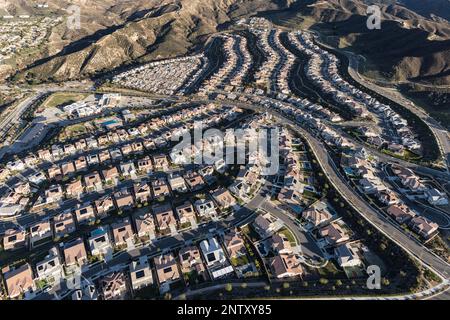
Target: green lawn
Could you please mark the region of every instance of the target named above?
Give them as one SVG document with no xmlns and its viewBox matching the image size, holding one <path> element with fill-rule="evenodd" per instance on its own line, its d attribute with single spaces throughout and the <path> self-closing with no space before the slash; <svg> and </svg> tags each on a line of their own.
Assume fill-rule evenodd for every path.
<svg viewBox="0 0 450 320">
<path fill-rule="evenodd" d="M 245 265 L 249 263 L 248 257 L 246 255 L 235 258 L 231 258 L 231 262 L 233 266 L 238 267 L 236 266 L 241 266 Z"/>
<path fill-rule="evenodd" d="M 324 277 L 326 278 L 332 276 L 330 277 L 334 277 L 342 273 L 343 272 L 339 270 L 332 261 L 329 261 L 326 265 L 325 267 L 318 269 L 319 274 Z"/>
<path fill-rule="evenodd" d="M 62 93 L 55 93 L 53 94 L 44 102 L 43 107 L 48 108 L 60 106 L 60 105 L 73 103 L 77 101 L 81 100 L 87 97 L 87 94 L 77 93 L 66 93 L 60 92 Z"/>
<path fill-rule="evenodd" d="M 278 232 L 282 233 L 281 234 L 285 235 L 287 239 L 288 239 L 292 246 L 293 245 L 297 245 L 297 241 L 295 237 L 292 232 L 288 229 L 286 228 L 284 228 Z"/>
</svg>

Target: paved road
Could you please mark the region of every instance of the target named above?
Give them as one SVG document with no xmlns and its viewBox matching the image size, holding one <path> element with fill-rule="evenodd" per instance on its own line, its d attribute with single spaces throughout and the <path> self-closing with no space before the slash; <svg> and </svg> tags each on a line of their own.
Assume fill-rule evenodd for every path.
<svg viewBox="0 0 450 320">
<path fill-rule="evenodd" d="M 450 171 L 450 141 L 447 130 L 436 120 L 430 116 L 422 109 L 416 106 L 409 100 L 404 97 L 394 89 L 384 88 L 369 81 L 359 74 L 358 69 L 358 57 L 351 53 L 346 51 L 344 51 L 350 61 L 348 70 L 351 77 L 360 84 L 393 101 L 417 115 L 431 130 L 435 136 L 442 154 L 446 161 L 447 171 Z"/>
<path fill-rule="evenodd" d="M 450 180 L 450 173 L 446 171 L 442 171 L 428 167 L 423 166 L 419 164 L 414 163 L 394 157 L 382 152 L 374 147 L 367 144 L 362 143 L 358 141 L 353 137 L 341 130 L 340 124 L 335 124 L 327 122 L 327 124 L 331 126 L 336 130 L 343 136 L 347 138 L 353 142 L 356 146 L 363 147 L 370 150 L 370 152 L 377 156 L 381 161 L 385 162 L 396 163 L 404 167 L 409 168 L 415 171 L 420 174 L 432 176 L 436 178 L 442 179 L 446 179 Z"/>
<path fill-rule="evenodd" d="M 318 261 L 324 257 L 321 250 L 317 245 L 315 240 L 308 233 L 301 231 L 298 225 L 281 209 L 277 207 L 271 203 L 264 201 L 260 206 L 260 208 L 265 210 L 281 220 L 294 234 L 301 247 L 302 254 L 312 260 Z"/>
<path fill-rule="evenodd" d="M 422 109 L 416 106 L 408 99 L 399 93 L 396 88 L 390 88 L 381 86 L 378 84 L 368 80 L 363 76 L 359 74 L 359 56 L 349 51 L 336 49 L 322 42 L 318 41 L 321 46 L 332 51 L 341 51 L 349 60 L 348 70 L 350 77 L 361 85 L 394 102 L 407 109 L 418 116 L 430 129 L 434 135 L 439 146 L 441 153 L 446 164 L 447 171 L 450 172 L 450 140 L 448 132 L 440 123 L 430 116 Z M 321 35 L 316 32 L 313 33 L 320 39 Z"/>
<path fill-rule="evenodd" d="M 0 121 L 0 138 L 4 138 L 8 132 L 11 127 L 16 123 L 17 123 L 20 118 L 27 109 L 37 100 L 46 93 L 41 92 L 31 96 L 27 98 L 15 106 L 15 108 L 9 112 L 9 114 Z"/>
<path fill-rule="evenodd" d="M 109 273 L 113 270 L 119 270 L 128 267 L 129 263 L 134 259 L 142 256 L 146 256 L 150 258 L 169 251 L 186 246 L 195 241 L 199 241 L 207 238 L 213 236 L 223 235 L 227 231 L 236 227 L 244 225 L 252 221 L 255 217 L 255 211 L 264 200 L 262 195 L 258 194 L 247 204 L 225 219 L 220 221 L 212 221 L 206 224 L 200 226 L 196 229 L 187 231 L 180 233 L 175 236 L 170 236 L 159 239 L 146 246 L 119 253 L 107 262 L 99 263 L 91 266 L 87 269 L 82 271 L 82 278 L 90 280 L 94 280 L 105 274 Z M 52 299 L 53 293 L 42 293 L 37 299 Z"/>
<path fill-rule="evenodd" d="M 274 110 L 270 110 L 252 105 L 238 104 L 242 107 L 261 112 L 268 111 L 283 122 L 299 133 L 306 139 L 321 167 L 333 186 L 353 207 L 357 212 L 382 233 L 418 260 L 422 265 L 426 266 L 445 279 L 450 279 L 450 265 L 439 257 L 434 254 L 415 239 L 408 236 L 396 225 L 387 220 L 382 214 L 373 208 L 352 188 L 341 174 L 333 161 L 327 152 L 325 147 L 322 142 L 294 122 Z"/>
</svg>

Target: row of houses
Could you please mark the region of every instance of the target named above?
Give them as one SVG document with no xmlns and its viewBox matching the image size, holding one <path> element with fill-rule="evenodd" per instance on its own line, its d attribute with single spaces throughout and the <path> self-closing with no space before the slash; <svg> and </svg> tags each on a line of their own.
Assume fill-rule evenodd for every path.
<svg viewBox="0 0 450 320">
<path fill-rule="evenodd" d="M 0 21 L 0 61 L 11 58 L 27 49 L 32 49 L 38 47 L 45 39 L 49 31 L 63 20 L 61 17 L 54 19 L 48 17 L 42 18 L 37 18 L 29 19 L 30 17 L 26 15 L 22 15 L 17 19 L 13 19 L 13 16 L 5 16 Z"/>
<path fill-rule="evenodd" d="M 110 147 L 101 151 L 95 149 L 109 144 L 101 138 L 106 136 L 101 136 L 97 139 L 82 139 L 72 144 L 67 144 L 62 148 L 53 148 L 38 151 L 38 156 L 30 155 L 23 161 L 19 159 L 8 163 L 2 172 L 7 171 L 5 179 L 9 178 L 9 173 L 24 172 L 29 166 L 33 166 L 32 173 L 27 177 L 29 184 L 17 181 L 7 189 L 5 194 L 1 198 L 2 207 L 20 205 L 25 208 L 31 196 L 31 191 L 36 192 L 40 188 L 31 188 L 30 185 L 37 186 L 50 181 L 68 181 L 73 176 L 85 173 L 100 165 L 106 167 L 102 172 L 103 179 L 98 171 L 85 175 L 83 179 L 70 180 L 66 185 L 67 192 L 69 197 L 80 197 L 85 190 L 91 191 L 102 191 L 106 185 L 111 186 L 117 184 L 117 179 L 136 178 L 138 174 L 148 174 L 154 171 L 167 171 L 171 165 L 166 155 L 158 155 L 153 157 L 153 162 L 147 156 L 136 162 L 126 162 L 120 165 L 120 172 L 116 166 L 110 166 L 111 162 L 123 161 L 123 158 L 132 155 L 142 157 L 145 150 L 157 148 L 158 138 L 150 139 L 151 145 L 140 140 L 129 144 L 125 143 L 132 136 L 136 138 L 137 134 L 130 129 L 127 131 L 122 129 L 115 132 L 123 145 L 119 148 Z M 57 202 L 63 197 L 61 186 L 53 186 L 45 191 L 45 201 L 41 201 L 44 205 Z M 234 116 L 235 111 L 222 113 L 218 119 Z M 76 153 L 84 153 L 86 148 L 95 151 L 87 156 L 82 155 L 77 157 Z M 52 161 L 57 156 L 59 164 L 45 165 L 44 161 Z M 196 183 L 196 177 L 188 177 L 188 182 Z M 38 170 L 39 166 L 49 167 L 46 171 Z M 166 144 L 167 140 L 163 138 L 161 143 Z M 66 161 L 62 157 L 74 159 Z M 207 124 L 213 125 L 214 121 Z"/>
<path fill-rule="evenodd" d="M 141 289 L 150 286 L 158 286 L 161 293 L 168 291 L 172 283 L 183 282 L 187 285 L 194 285 L 198 282 L 212 281 L 226 277 L 239 276 L 238 267 L 234 261 L 239 258 L 248 255 L 244 238 L 238 230 L 232 230 L 221 237 L 211 237 L 201 241 L 197 244 L 188 245 L 178 250 L 157 255 L 150 258 L 144 255 L 132 260 L 126 267 L 87 279 L 83 277 L 77 288 L 69 289 L 69 293 L 72 300 L 95 300 L 100 298 L 106 300 L 120 300 L 135 294 Z M 8 297 L 12 299 L 22 298 L 31 299 L 42 293 L 44 288 L 60 284 L 71 279 L 74 274 L 87 271 L 90 263 L 89 254 L 96 255 L 99 250 L 108 250 L 99 244 L 110 238 L 110 233 L 102 227 L 93 231 L 89 239 L 85 241 L 81 238 L 77 238 L 58 247 L 51 248 L 45 258 L 34 265 L 27 263 L 11 268 L 4 268 L 2 272 Z M 126 233 L 132 233 L 131 229 L 126 224 L 122 225 L 117 224 L 112 226 L 112 233 L 115 239 Z"/>
<path fill-rule="evenodd" d="M 408 126 L 408 122 L 397 113 L 389 106 L 381 103 L 374 98 L 358 89 L 343 79 L 339 74 L 339 61 L 337 57 L 316 45 L 313 36 L 307 33 L 299 32 L 295 32 L 291 38 L 296 47 L 311 58 L 305 68 L 306 75 L 325 92 L 330 93 L 337 102 L 345 105 L 351 109 L 356 116 L 361 117 L 367 117 L 371 113 L 377 116 L 379 120 L 378 125 L 382 127 L 383 133 L 383 137 L 388 143 L 388 145 L 401 145 L 405 148 L 417 153 L 421 154 L 421 144 L 417 139 L 412 131 Z"/>
<path fill-rule="evenodd" d="M 278 74 L 284 64 L 287 63 L 288 53 L 283 50 L 282 47 L 277 47 L 276 42 L 275 42 L 279 35 L 279 31 L 272 29 L 249 29 L 257 37 L 259 46 L 263 49 L 266 59 L 266 60 L 255 74 L 256 84 L 262 86 L 268 90 L 274 91 L 278 86 L 279 74 Z M 292 63 L 292 59 L 289 61 Z"/>
<path fill-rule="evenodd" d="M 195 82 L 200 79 L 209 63 L 207 58 L 202 54 L 193 56 L 183 57 L 152 62 L 143 65 L 121 73 L 113 77 L 113 83 L 127 88 L 160 94 L 171 95 L 178 94 L 182 94 L 188 91 Z"/>
<path fill-rule="evenodd" d="M 241 87 L 247 75 L 252 64 L 252 59 L 247 47 L 247 42 L 246 38 L 238 35 L 223 35 L 219 37 L 223 40 L 223 50 L 225 54 L 225 60 L 222 67 L 210 78 L 202 84 L 201 91 L 210 91 L 218 88 L 222 88 L 227 85 Z"/>
<path fill-rule="evenodd" d="M 305 199 L 303 197 L 303 193 L 307 190 L 315 194 L 315 189 L 313 185 L 313 181 L 312 177 L 305 177 L 301 164 L 310 166 L 309 162 L 300 162 L 299 155 L 298 153 L 293 151 L 294 147 L 298 147 L 302 146 L 302 142 L 293 138 L 289 131 L 288 132 L 285 128 L 280 135 L 280 157 L 282 160 L 282 165 L 279 174 L 280 180 L 277 185 L 280 189 L 277 198 L 284 206 L 289 211 L 295 214 L 299 214 L 303 209 Z"/>
<path fill-rule="evenodd" d="M 64 211 L 29 226 L 29 231 L 18 229 L 10 229 L 5 232 L 3 246 L 5 250 L 17 249 L 26 245 L 28 236 L 32 248 L 46 239 L 59 238 L 76 231 L 77 227 L 84 224 L 91 224 L 100 219 L 104 219 L 112 212 L 121 212 L 128 211 L 144 204 L 145 205 L 153 199 L 163 199 L 170 196 L 174 190 L 186 191 L 171 188 L 166 180 L 160 178 L 152 181 L 150 185 L 144 181 L 136 182 L 131 190 L 127 187 L 123 187 L 113 192 L 97 196 L 95 201 L 81 202 L 75 205 L 73 209 L 59 209 Z M 211 199 L 207 198 L 195 201 L 194 206 L 187 202 L 175 208 L 177 219 L 170 204 L 152 206 L 159 234 L 163 235 L 176 233 L 176 230 L 197 225 L 197 219 L 209 219 L 218 217 L 221 212 L 226 212 L 237 205 L 237 201 L 228 190 L 221 188 L 211 191 Z M 51 187 L 47 192 L 59 193 L 62 198 L 60 186 Z M 59 199 L 56 195 L 52 194 L 53 200 Z M 187 174 L 192 177 L 192 172 Z"/>
<path fill-rule="evenodd" d="M 393 174 L 399 179 L 401 184 L 405 190 L 405 192 L 410 199 L 425 199 L 432 205 L 439 206 L 448 205 L 448 199 L 447 195 L 436 188 L 432 186 L 427 185 L 423 183 L 421 178 L 418 176 L 410 169 L 395 164 L 391 166 Z M 392 176 L 391 179 L 395 179 Z"/>
<path fill-rule="evenodd" d="M 437 233 L 439 226 L 435 223 L 424 217 L 419 215 L 415 212 L 403 202 L 398 194 L 380 178 L 380 169 L 376 168 L 379 164 L 376 159 L 369 160 L 369 156 L 364 148 L 359 148 L 346 155 L 344 154 L 341 160 L 341 165 L 349 176 L 353 178 L 358 177 L 358 186 L 362 192 L 375 198 L 382 204 L 386 206 L 386 213 L 400 224 L 407 224 L 424 239 L 428 239 Z M 409 169 L 393 165 L 392 168 L 394 173 L 398 175 L 403 182 L 404 186 L 416 191 L 426 189 L 418 177 Z"/>
<path fill-rule="evenodd" d="M 184 108 L 168 115 L 154 117 L 148 121 L 127 129 L 123 128 L 115 128 L 118 130 L 108 130 L 109 132 L 79 139 L 67 144 L 54 144 L 49 148 L 44 148 L 39 150 L 34 154 L 30 154 L 22 159 L 16 159 L 7 163 L 4 167 L 0 168 L 0 181 L 4 181 L 15 173 L 22 173 L 29 167 L 34 167 L 40 163 L 45 162 L 53 162 L 61 160 L 65 157 L 71 156 L 77 153 L 82 153 L 88 151 L 94 151 L 100 148 L 108 147 L 112 144 L 124 143 L 137 138 L 148 138 L 148 142 L 144 140 L 149 148 L 156 147 L 163 142 L 159 140 L 166 140 L 172 136 L 172 133 L 162 137 L 149 135 L 152 131 L 156 131 L 164 127 L 178 123 L 183 121 L 201 116 L 209 117 L 214 124 L 220 121 L 221 115 L 216 119 L 216 114 L 227 114 L 239 111 L 238 109 L 227 107 L 220 108 L 213 104 L 209 104 L 199 106 L 195 108 Z M 173 134 L 179 134 L 184 127 L 182 126 L 174 130 Z M 155 143 L 150 143 L 152 139 Z"/>
</svg>

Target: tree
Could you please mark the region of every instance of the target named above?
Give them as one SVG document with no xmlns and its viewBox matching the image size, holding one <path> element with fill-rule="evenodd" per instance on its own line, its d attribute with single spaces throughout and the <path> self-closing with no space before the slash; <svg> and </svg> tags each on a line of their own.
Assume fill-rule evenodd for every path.
<svg viewBox="0 0 450 320">
<path fill-rule="evenodd" d="M 229 283 L 228 282 L 225 286 L 225 290 L 228 292 L 231 292 L 233 288 L 231 284 Z"/>
<path fill-rule="evenodd" d="M 341 286 L 342 285 L 342 281 L 340 280 L 336 280 L 335 284 L 338 286 Z"/>
<path fill-rule="evenodd" d="M 247 289 L 248 284 L 247 286 L 247 282 L 246 284 L 245 282 L 241 284 L 241 288 L 245 289 L 246 287 Z"/>
<path fill-rule="evenodd" d="M 328 279 L 324 278 L 320 278 L 319 283 L 323 285 L 329 284 L 327 283 L 329 282 Z"/>
<path fill-rule="evenodd" d="M 290 285 L 288 282 L 284 282 L 283 284 L 283 288 L 286 289 L 287 289 L 291 286 Z"/>
</svg>

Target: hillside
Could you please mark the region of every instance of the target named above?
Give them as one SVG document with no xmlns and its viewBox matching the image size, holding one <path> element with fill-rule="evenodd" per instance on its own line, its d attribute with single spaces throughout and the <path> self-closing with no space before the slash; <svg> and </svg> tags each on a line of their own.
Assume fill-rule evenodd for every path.
<svg viewBox="0 0 450 320">
<path fill-rule="evenodd" d="M 367 76 L 389 81 L 412 82 L 445 85 L 450 85 L 450 24 L 447 19 L 450 15 L 450 0 L 428 0 L 425 5 L 422 0 L 303 0 L 299 1 L 289 0 L 116 0 L 97 1 L 93 0 L 49 0 L 45 14 L 68 17 L 65 9 L 72 4 L 79 5 L 81 10 L 81 30 L 69 30 L 65 22 L 53 29 L 39 55 L 18 60 L 16 80 L 23 81 L 27 79 L 34 81 L 76 79 L 90 76 L 134 62 L 143 62 L 154 59 L 166 58 L 186 54 L 204 43 L 205 37 L 217 31 L 220 26 L 236 18 L 261 12 L 269 12 L 268 17 L 274 18 L 276 23 L 284 23 L 294 27 L 309 27 L 321 31 L 328 43 L 362 54 L 367 59 L 363 71 Z M 36 7 L 38 1 L 10 0 L 0 9 L 23 13 L 43 14 L 43 10 Z M 383 22 L 381 30 L 368 30 L 366 26 L 366 7 L 374 3 L 382 5 Z"/>
<path fill-rule="evenodd" d="M 308 0 L 300 2 L 292 11 L 271 14 L 268 17 L 273 19 L 275 23 L 283 24 L 290 27 L 303 26 L 308 22 L 306 26 L 319 31 L 329 44 L 361 54 L 366 58 L 365 72 L 369 76 L 391 81 L 405 81 L 422 82 L 443 85 L 450 85 L 450 23 L 443 18 L 437 19 L 437 13 L 443 17 L 450 12 L 450 1 L 430 0 L 421 5 L 417 1 L 407 0 L 396 1 L 388 0 Z M 366 12 L 367 6 L 374 3 L 380 5 L 382 9 L 382 30 L 369 30 L 366 25 L 367 17 Z"/>
<path fill-rule="evenodd" d="M 157 0 L 147 1 L 143 0 L 133 1 L 108 0 L 104 1 L 79 0 L 82 10 L 81 30 L 68 30 L 65 23 L 51 34 L 46 56 L 22 69 L 15 78 L 20 81 L 27 78 L 35 81 L 75 79 L 94 75 L 100 72 L 112 69 L 133 61 L 145 61 L 182 55 L 188 52 L 206 36 L 217 31 L 218 27 L 232 19 L 262 10 L 271 10 L 288 7 L 290 0 L 191 0 L 169 1 Z M 53 10 L 59 10 L 53 3 Z"/>
</svg>

